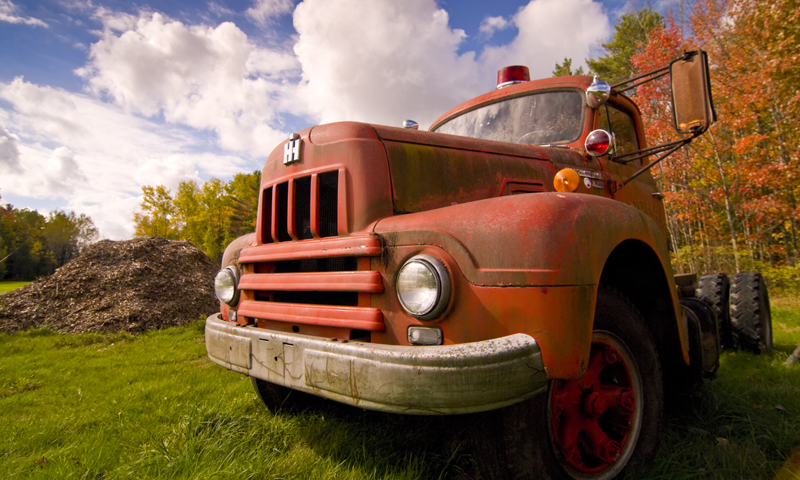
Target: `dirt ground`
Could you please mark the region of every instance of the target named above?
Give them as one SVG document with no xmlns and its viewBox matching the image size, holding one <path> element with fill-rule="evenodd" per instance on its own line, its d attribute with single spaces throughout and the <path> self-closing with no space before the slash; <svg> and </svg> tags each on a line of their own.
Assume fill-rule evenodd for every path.
<svg viewBox="0 0 800 480">
<path fill-rule="evenodd" d="M 184 241 L 172 241 L 157 237 L 149 237 L 123 241 L 104 240 L 86 247 L 79 256 L 58 269 L 54 274 L 37 280 L 23 287 L 0 295 L 0 331 L 12 332 L 45 326 L 58 332 L 137 332 L 184 324 L 218 311 L 219 306 L 213 290 L 213 278 L 219 266 L 191 243 Z"/>
</svg>

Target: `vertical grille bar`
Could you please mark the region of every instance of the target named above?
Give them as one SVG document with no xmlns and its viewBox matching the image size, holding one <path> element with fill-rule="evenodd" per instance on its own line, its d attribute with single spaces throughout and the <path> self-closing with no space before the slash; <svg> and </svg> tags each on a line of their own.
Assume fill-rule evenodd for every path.
<svg viewBox="0 0 800 480">
<path fill-rule="evenodd" d="M 299 240 L 311 239 L 314 237 L 311 230 L 311 177 L 303 177 L 294 180 L 294 207 L 293 211 L 294 215 L 294 231 L 295 237 Z"/>
<path fill-rule="evenodd" d="M 290 179 L 288 183 L 288 192 L 287 203 L 289 206 L 287 214 L 287 227 L 288 233 L 292 241 L 298 240 L 295 229 L 295 187 L 296 183 L 295 179 Z"/>
<path fill-rule="evenodd" d="M 278 193 L 277 188 L 272 187 L 272 199 L 271 206 L 272 204 L 271 227 L 271 236 L 274 242 L 278 241 L 277 227 L 278 207 Z"/>
<path fill-rule="evenodd" d="M 273 207 L 272 209 L 273 188 L 270 187 L 262 191 L 262 195 L 261 210 L 262 214 L 261 218 L 260 229 L 261 243 L 265 244 L 268 243 L 273 243 L 272 233 Z"/>
<path fill-rule="evenodd" d="M 320 237 L 331 237 L 338 236 L 338 219 L 339 175 L 339 171 L 334 171 L 323 173 L 318 175 L 319 183 L 319 231 Z"/>
<path fill-rule="evenodd" d="M 277 238 L 279 242 L 291 241 L 292 239 L 288 231 L 288 210 L 289 206 L 288 199 L 288 181 L 277 185 L 277 203 L 276 207 L 277 219 L 276 228 Z"/>
<path fill-rule="evenodd" d="M 310 187 L 311 191 L 310 216 L 310 228 L 313 238 L 320 238 L 319 229 L 319 178 L 318 174 L 313 174 L 311 177 Z"/>
</svg>

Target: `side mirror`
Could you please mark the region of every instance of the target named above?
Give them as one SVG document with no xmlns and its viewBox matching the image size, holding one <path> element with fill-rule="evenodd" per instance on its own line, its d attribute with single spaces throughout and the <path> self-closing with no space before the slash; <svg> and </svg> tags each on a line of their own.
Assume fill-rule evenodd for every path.
<svg viewBox="0 0 800 480">
<path fill-rule="evenodd" d="M 606 103 L 610 95 L 611 87 L 607 82 L 599 80 L 597 75 L 595 75 L 592 84 L 586 89 L 586 100 L 589 107 L 593 109 L 596 109 Z"/>
<path fill-rule="evenodd" d="M 679 134 L 687 134 L 698 135 L 704 133 L 716 120 L 711 94 L 707 54 L 701 50 L 688 52 L 682 57 L 670 63 L 671 86 L 673 103 L 673 112 L 675 128 Z"/>
</svg>

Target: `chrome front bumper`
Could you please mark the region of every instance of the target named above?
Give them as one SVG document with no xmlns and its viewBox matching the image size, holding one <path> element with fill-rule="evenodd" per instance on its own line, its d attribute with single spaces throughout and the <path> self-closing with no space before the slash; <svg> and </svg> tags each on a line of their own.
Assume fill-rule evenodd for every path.
<svg viewBox="0 0 800 480">
<path fill-rule="evenodd" d="M 276 332 L 249 326 L 241 326 L 224 321 L 216 314 L 206 320 L 205 338 L 209 359 L 229 369 L 277 384 L 362 408 L 396 413 L 428 415 L 469 413 L 495 409 L 527 399 L 546 389 L 547 380 L 538 345 L 531 336 L 520 334 L 473 343 L 439 346 L 400 346 L 353 342 Z"/>
</svg>

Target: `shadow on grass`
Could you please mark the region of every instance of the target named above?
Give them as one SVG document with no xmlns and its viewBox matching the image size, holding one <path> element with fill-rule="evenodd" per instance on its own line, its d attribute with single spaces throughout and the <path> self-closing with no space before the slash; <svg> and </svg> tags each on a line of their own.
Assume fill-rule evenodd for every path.
<svg viewBox="0 0 800 480">
<path fill-rule="evenodd" d="M 303 440 L 316 454 L 330 459 L 334 462 L 365 473 L 374 472 L 374 478 L 385 478 L 455 479 L 466 480 L 479 478 L 475 472 L 475 466 L 469 443 L 471 422 L 474 417 L 470 415 L 440 416 L 414 416 L 368 411 L 330 401 L 318 399 L 315 405 L 310 405 L 300 413 L 280 411 L 279 415 L 294 415 L 300 419 L 299 434 Z"/>
</svg>

